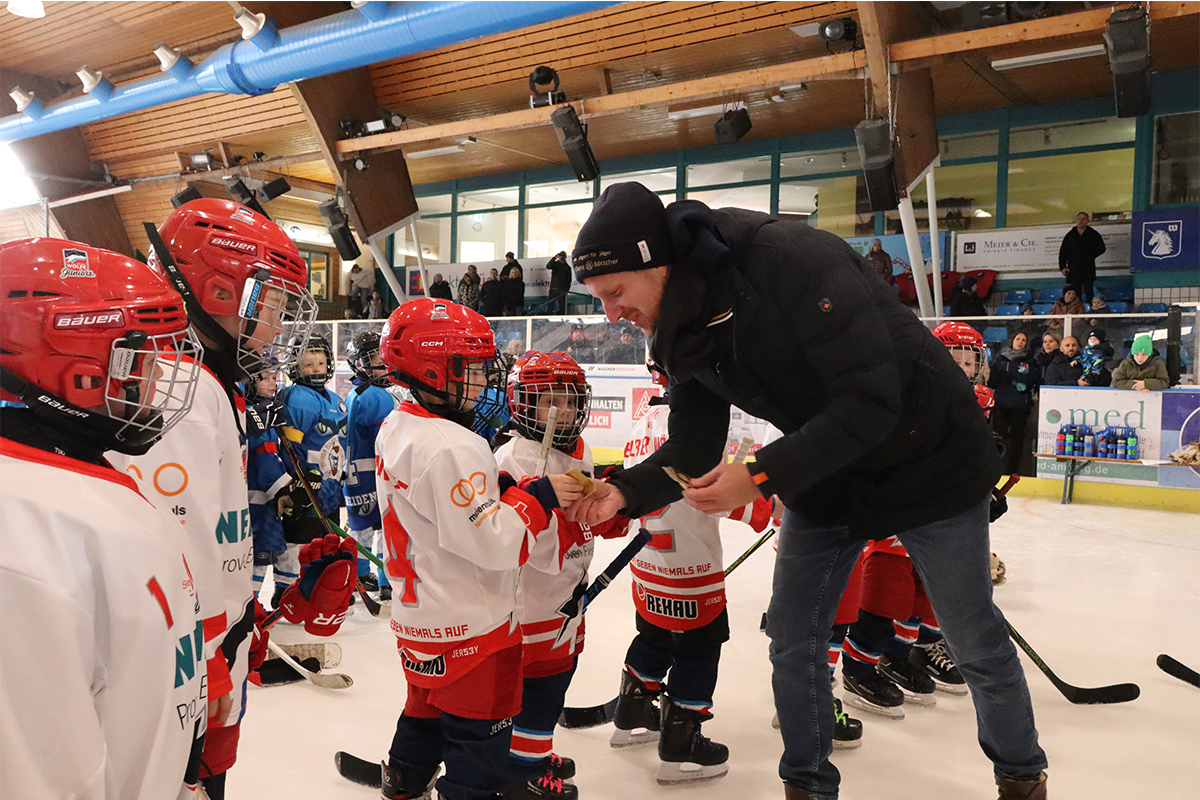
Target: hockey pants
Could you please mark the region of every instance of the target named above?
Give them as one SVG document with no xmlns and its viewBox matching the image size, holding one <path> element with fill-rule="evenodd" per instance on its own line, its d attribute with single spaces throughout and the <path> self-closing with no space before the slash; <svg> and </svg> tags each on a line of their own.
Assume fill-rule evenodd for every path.
<svg viewBox="0 0 1200 800">
<path fill-rule="evenodd" d="M 661 628 L 638 616 L 636 620 L 637 633 L 627 652 L 625 664 L 635 676 L 652 687 L 655 682 L 667 681 L 669 694 L 676 704 L 689 708 L 706 711 L 711 708 L 717 679 L 721 645 L 729 639 L 728 612 L 723 608 L 721 613 L 707 625 L 689 631 L 675 632 Z"/>
</svg>

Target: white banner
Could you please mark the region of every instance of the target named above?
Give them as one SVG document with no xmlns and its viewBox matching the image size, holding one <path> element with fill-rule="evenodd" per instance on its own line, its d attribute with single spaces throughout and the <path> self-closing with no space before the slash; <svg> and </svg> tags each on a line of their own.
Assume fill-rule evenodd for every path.
<svg viewBox="0 0 1200 800">
<path fill-rule="evenodd" d="M 1087 424 L 1095 433 L 1105 428 L 1118 426 L 1134 428 L 1139 440 L 1139 457 L 1146 459 L 1166 458 L 1159 453 L 1162 427 L 1162 392 L 1142 392 L 1122 389 L 1043 386 L 1040 390 L 1037 451 L 1038 455 L 1053 455 L 1058 431 L 1061 426 L 1069 424 Z"/>
<path fill-rule="evenodd" d="M 1036 227 L 975 231 L 958 231 L 954 233 L 955 272 L 966 272 L 979 269 L 989 269 L 1004 273 L 1019 272 L 1030 278 L 1060 278 L 1058 255 L 1061 244 L 1070 227 Z M 1096 261 L 1098 274 L 1128 274 L 1130 262 L 1130 222 L 1099 223 L 1092 226 L 1104 239 L 1107 251 Z"/>
</svg>

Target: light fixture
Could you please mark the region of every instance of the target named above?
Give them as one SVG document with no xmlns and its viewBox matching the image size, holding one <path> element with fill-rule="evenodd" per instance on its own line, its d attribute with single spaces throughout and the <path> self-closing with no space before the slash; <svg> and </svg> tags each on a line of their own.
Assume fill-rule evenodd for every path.
<svg viewBox="0 0 1200 800">
<path fill-rule="evenodd" d="M 1090 45 L 1087 46 L 998 60 L 991 62 L 991 68 L 1000 71 L 1047 64 L 1102 55 L 1106 53 L 1105 45 Z"/>
<path fill-rule="evenodd" d="M 102 72 L 91 70 L 85 65 L 78 69 L 75 73 L 81 82 L 85 93 L 91 93 L 104 79 Z"/>
<path fill-rule="evenodd" d="M 827 43 L 836 42 L 847 42 L 854 43 L 857 35 L 857 23 L 851 18 L 840 18 L 820 23 L 818 33 L 820 40 Z"/>
<path fill-rule="evenodd" d="M 191 167 L 195 169 L 203 168 L 210 169 L 213 161 L 211 153 L 207 151 L 202 152 L 192 153 L 188 153 L 188 160 Z"/>
<path fill-rule="evenodd" d="M 530 101 L 531 108 L 536 108 L 565 103 L 567 99 L 565 93 L 559 90 L 560 82 L 558 72 L 551 67 L 543 65 L 535 68 L 529 77 Z"/>
<path fill-rule="evenodd" d="M 722 103 L 697 107 L 684 107 L 668 108 L 667 113 L 667 118 L 676 121 L 702 117 L 706 117 L 722 113 L 726 110 L 727 104 Z"/>
<path fill-rule="evenodd" d="M 803 82 L 798 84 L 781 86 L 768 98 L 775 103 L 782 103 L 786 101 L 794 99 L 806 92 L 808 88 Z"/>
<path fill-rule="evenodd" d="M 976 218 L 990 218 L 994 215 L 982 209 L 975 209 L 973 212 L 973 216 Z"/>
<path fill-rule="evenodd" d="M 14 102 L 18 113 L 22 112 L 31 105 L 35 98 L 33 92 L 27 92 L 19 87 L 15 87 L 8 93 Z"/>
<path fill-rule="evenodd" d="M 159 42 L 154 49 L 154 54 L 158 59 L 160 63 L 160 71 L 167 72 L 180 60 L 182 53 L 180 49 L 170 47 L 163 42 Z"/>
<path fill-rule="evenodd" d="M 404 154 L 406 159 L 418 159 L 442 156 L 465 152 L 467 145 L 475 142 L 475 137 L 467 137 L 466 139 L 460 140 L 454 144 L 431 149 L 408 152 Z"/>
<path fill-rule="evenodd" d="M 18 16 L 26 18 L 36 19 L 45 18 L 45 13 L 44 4 L 39 0 L 8 0 L 7 5 L 7 10 L 11 13 Z"/>
<path fill-rule="evenodd" d="M 266 23 L 266 15 L 262 13 L 256 14 L 242 7 L 235 15 L 235 22 L 242 28 L 242 39 L 247 40 L 251 39 L 261 31 Z"/>
</svg>

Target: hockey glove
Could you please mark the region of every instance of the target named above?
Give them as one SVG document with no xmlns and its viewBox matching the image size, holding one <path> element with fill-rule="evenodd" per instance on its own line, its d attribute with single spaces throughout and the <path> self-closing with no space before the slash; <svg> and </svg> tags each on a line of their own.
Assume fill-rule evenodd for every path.
<svg viewBox="0 0 1200 800">
<path fill-rule="evenodd" d="M 990 504 L 989 513 L 989 523 L 993 523 L 1008 511 L 1008 507 L 1006 497 L 993 488 Z"/>
<path fill-rule="evenodd" d="M 345 618 L 357 581 L 357 552 L 352 540 L 340 540 L 335 534 L 328 534 L 300 548 L 299 555 L 301 574 L 300 579 L 286 589 L 280 603 L 284 618 L 295 624 L 303 623 L 307 632 L 315 635 L 328 636 L 336 632 Z"/>
<path fill-rule="evenodd" d="M 548 514 L 559 507 L 558 499 L 549 477 L 544 476 L 539 478 L 527 478 L 517 483 L 517 487 L 528 494 L 535 498 Z"/>
<path fill-rule="evenodd" d="M 322 476 L 315 470 L 307 470 L 303 477 L 295 477 L 286 491 L 287 504 L 280 502 L 281 516 L 290 516 L 298 512 L 304 512 L 313 507 L 310 497 L 309 489 L 314 498 L 321 490 L 323 481 Z M 303 485 L 302 480 L 308 483 L 308 490 Z"/>
<path fill-rule="evenodd" d="M 248 665 L 250 673 L 257 671 L 265 659 L 268 652 L 269 630 L 265 630 L 261 627 L 268 615 L 259 602 L 257 598 L 254 599 L 255 621 L 252 633 L 251 645 L 248 656 Z"/>
<path fill-rule="evenodd" d="M 257 437 L 272 430 L 284 422 L 283 409 L 282 403 L 276 398 L 272 397 L 260 403 L 252 405 L 247 405 L 246 414 L 246 436 L 252 438 Z"/>
</svg>

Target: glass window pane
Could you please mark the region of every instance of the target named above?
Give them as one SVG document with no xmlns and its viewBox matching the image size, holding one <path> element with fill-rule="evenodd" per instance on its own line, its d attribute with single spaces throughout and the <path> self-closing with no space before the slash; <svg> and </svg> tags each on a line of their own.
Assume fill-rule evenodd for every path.
<svg viewBox="0 0 1200 800">
<path fill-rule="evenodd" d="M 526 213 L 527 238 L 525 242 L 524 256 L 528 258 L 549 258 L 561 251 L 572 252 L 579 229 L 586 220 L 592 209 L 591 202 L 571 205 L 529 209 Z"/>
<path fill-rule="evenodd" d="M 949 136 L 940 138 L 941 157 L 944 161 L 948 160 L 994 156 L 998 155 L 999 145 L 999 137 L 996 131 L 983 132 Z"/>
<path fill-rule="evenodd" d="M 419 209 L 422 214 L 434 214 L 449 213 L 453 211 L 453 202 L 451 193 L 424 197 L 418 197 L 417 200 Z"/>
<path fill-rule="evenodd" d="M 1101 145 L 1134 141 L 1136 120 L 1131 118 L 1122 119 L 1110 118 L 1022 128 L 1015 128 L 1011 131 L 1009 149 L 1011 153 L 1033 152 L 1046 150 Z"/>
<path fill-rule="evenodd" d="M 675 167 L 661 168 L 621 173 L 610 175 L 601 174 L 600 181 L 601 191 L 616 183 L 633 181 L 641 183 L 653 192 L 676 191 L 676 171 Z"/>
<path fill-rule="evenodd" d="M 458 217 L 458 233 L 459 263 L 499 260 L 509 251 L 517 252 L 517 236 L 518 212 L 514 210 L 505 212 L 465 214 Z"/>
<path fill-rule="evenodd" d="M 534 204 L 566 202 L 591 199 L 592 195 L 593 182 L 571 180 L 549 183 L 528 185 L 526 191 L 526 204 Z"/>
<path fill-rule="evenodd" d="M 939 231 L 956 230 L 994 229 L 997 200 L 996 181 L 997 166 L 994 162 L 938 167 L 935 172 L 938 211 Z M 911 192 L 919 231 L 929 231 L 927 184 L 923 181 Z M 888 233 L 903 233 L 898 211 L 888 211 L 886 227 Z"/>
<path fill-rule="evenodd" d="M 765 213 L 770 213 L 770 186 L 766 185 L 759 186 L 737 187 L 713 190 L 692 190 L 687 193 L 687 198 L 701 201 L 712 208 L 733 207 L 753 210 Z"/>
<path fill-rule="evenodd" d="M 422 255 L 426 263 L 448 263 L 452 262 L 450 247 L 451 218 L 419 219 L 416 224 Z M 410 229 L 406 227 L 397 231 L 393 236 L 394 258 L 397 265 L 417 266 L 417 251 Z"/>
<path fill-rule="evenodd" d="M 763 156 L 753 158 L 707 164 L 689 164 L 686 169 L 686 183 L 688 187 L 734 183 L 749 181 L 769 180 L 771 176 L 771 156 Z"/>
<path fill-rule="evenodd" d="M 458 211 L 485 211 L 502 207 L 514 207 L 518 205 L 519 199 L 519 191 L 516 186 L 498 189 L 468 192 L 460 192 L 458 199 Z"/>
<path fill-rule="evenodd" d="M 865 187 L 865 181 L 861 174 L 840 177 L 780 184 L 779 216 L 797 218 L 819 228 L 845 237 L 874 234 L 874 214 L 870 210 Z"/>
<path fill-rule="evenodd" d="M 1152 204 L 1195 203 L 1200 197 L 1200 112 L 1158 116 L 1155 125 L 1155 160 Z"/>
<path fill-rule="evenodd" d="M 533 349 L 545 352 L 559 351 L 568 353 L 580 364 L 608 363 L 644 363 L 645 338 L 632 327 L 622 323 L 610 324 L 602 318 L 592 317 L 555 317 L 548 319 L 536 319 L 532 320 L 533 332 Z M 620 333 L 627 328 L 635 333 L 631 343 L 636 354 L 630 361 L 627 347 L 622 346 Z"/>
<path fill-rule="evenodd" d="M 1134 149 L 1128 149 L 1063 155 L 1010 161 L 1009 165 L 1007 223 L 1009 227 L 1040 224 L 1072 222 L 1079 211 L 1088 212 L 1094 220 L 1112 219 L 1131 212 L 1134 160 Z"/>
<path fill-rule="evenodd" d="M 781 178 L 833 173 L 845 171 L 849 174 L 861 169 L 861 161 L 856 147 L 852 145 L 846 148 L 831 150 L 781 155 L 780 170 Z"/>
</svg>

